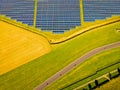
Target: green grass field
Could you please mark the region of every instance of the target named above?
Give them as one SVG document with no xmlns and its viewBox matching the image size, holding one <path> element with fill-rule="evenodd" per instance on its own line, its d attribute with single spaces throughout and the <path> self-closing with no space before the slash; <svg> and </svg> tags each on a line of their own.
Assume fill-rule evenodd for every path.
<svg viewBox="0 0 120 90">
<path fill-rule="evenodd" d="M 12 71 L 0 76 L 0 81 L 3 81 L 1 82 L 0 83 L 0 90 L 23 90 L 31 90 L 39 84 L 41 83 L 51 76 L 64 67 L 73 61 L 87 52 L 95 48 L 111 43 L 118 41 L 120 41 L 120 33 L 116 31 L 116 28 L 120 27 L 120 22 L 119 22 L 99 28 L 96 29 L 92 31 L 86 33 L 70 40 L 66 42 L 62 43 L 57 46 L 58 45 L 53 46 L 53 51 L 48 54 L 45 55 L 39 58 L 13 70 Z"/>
<path fill-rule="evenodd" d="M 77 87 L 90 80 L 97 78 L 97 77 L 107 73 L 117 68 L 118 66 L 119 65 L 115 65 L 99 72 L 95 75 L 86 79 L 82 80 L 80 80 L 86 77 L 95 73 L 96 73 L 97 70 L 104 68 L 111 65 L 112 64 L 117 63 L 115 62 L 120 62 L 120 47 L 119 47 L 117 48 L 116 48 L 109 50 L 103 52 L 98 54 L 91 58 L 86 61 L 77 67 L 75 68 L 67 74 L 65 75 L 61 78 L 55 82 L 47 88 L 45 89 L 48 90 L 53 90 L 53 89 L 57 90 L 61 89 L 65 87 L 67 87 L 64 89 L 67 90 L 72 90 Z M 78 81 L 78 82 L 68 87 L 65 86 L 67 86 L 75 82 L 77 81 Z M 120 68 L 120 63 L 119 66 Z"/>
</svg>

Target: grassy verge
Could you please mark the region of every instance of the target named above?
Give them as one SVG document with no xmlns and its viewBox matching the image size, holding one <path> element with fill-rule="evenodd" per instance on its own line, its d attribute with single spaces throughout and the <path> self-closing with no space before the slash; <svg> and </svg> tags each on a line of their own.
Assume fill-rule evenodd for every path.
<svg viewBox="0 0 120 90">
<path fill-rule="evenodd" d="M 120 61 L 120 47 L 116 48 L 111 50 L 105 51 L 102 53 L 98 54 L 84 62 L 84 63 L 75 68 L 75 69 L 71 71 L 60 79 L 55 82 L 45 90 L 54 90 L 52 89 L 58 90 L 65 87 L 65 90 L 72 90 L 77 87 L 88 81 L 96 78 L 111 71 L 112 70 L 116 69 L 119 66 L 120 66 L 119 64 L 118 66 L 117 64 L 110 67 L 104 70 L 102 70 L 96 73 L 97 70 L 104 68 L 107 66 L 111 66 L 110 65 L 119 61 Z M 90 77 L 87 76 L 93 75 L 91 74 L 96 74 Z M 83 80 L 83 78 L 84 78 L 87 77 L 89 78 L 87 78 Z M 69 86 L 67 85 L 70 85 L 71 83 L 71 86 Z M 66 86 L 68 86 L 67 88 Z"/>
<path fill-rule="evenodd" d="M 95 48 L 111 43 L 118 41 L 120 41 L 120 33 L 118 32 L 116 32 L 116 28 L 120 27 L 120 22 L 118 22 L 113 24 L 98 28 L 94 30 L 77 37 L 70 40 L 66 42 L 59 44 L 61 46 L 58 46 L 60 47 L 52 46 L 56 48 L 51 52 L 50 53 L 43 56 L 22 66 L 18 68 L 17 68 L 12 71 L 0 76 L 0 81 L 3 81 L 1 82 L 0 83 L 0 89 L 3 90 L 23 90 L 31 90 L 39 84 L 41 83 L 61 69 L 79 57 L 89 51 Z"/>
</svg>

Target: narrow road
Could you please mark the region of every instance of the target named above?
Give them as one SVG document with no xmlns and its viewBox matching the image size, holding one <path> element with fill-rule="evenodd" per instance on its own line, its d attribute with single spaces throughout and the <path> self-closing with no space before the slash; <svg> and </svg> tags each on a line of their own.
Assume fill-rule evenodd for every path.
<svg viewBox="0 0 120 90">
<path fill-rule="evenodd" d="M 40 85 L 39 85 L 33 90 L 42 90 L 49 85 L 58 79 L 63 75 L 67 73 L 75 67 L 80 64 L 87 59 L 97 54 L 106 50 L 107 50 L 118 47 L 120 46 L 120 41 L 118 42 L 117 42 L 103 46 L 92 50 L 82 56 L 68 65 L 66 67 L 59 71 L 55 74 L 49 78 Z"/>
</svg>

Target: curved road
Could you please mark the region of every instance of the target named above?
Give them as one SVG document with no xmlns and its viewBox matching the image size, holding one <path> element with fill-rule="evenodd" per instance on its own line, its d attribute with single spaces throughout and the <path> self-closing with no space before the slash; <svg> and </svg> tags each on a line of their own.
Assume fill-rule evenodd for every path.
<svg viewBox="0 0 120 90">
<path fill-rule="evenodd" d="M 75 67 L 80 64 L 87 59 L 97 54 L 106 50 L 107 50 L 118 47 L 120 46 L 120 41 L 118 42 L 117 42 L 103 46 L 92 50 L 82 56 L 68 65 L 64 68 L 49 78 L 40 85 L 39 85 L 33 90 L 42 90 L 50 84 L 54 82 L 54 81 L 58 79 L 63 75 L 67 73 Z"/>
</svg>

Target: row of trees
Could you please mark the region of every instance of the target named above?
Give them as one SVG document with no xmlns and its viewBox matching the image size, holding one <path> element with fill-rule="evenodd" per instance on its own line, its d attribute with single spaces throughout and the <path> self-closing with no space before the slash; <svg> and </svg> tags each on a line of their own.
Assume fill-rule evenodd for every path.
<svg viewBox="0 0 120 90">
<path fill-rule="evenodd" d="M 95 80 L 94 82 L 95 84 L 94 88 L 90 82 L 88 85 L 89 90 L 92 90 L 98 87 L 101 87 L 99 86 L 103 84 L 99 83 L 99 80 Z M 109 80 L 106 81 L 108 81 L 118 76 L 120 76 L 120 68 L 117 68 L 117 75 L 112 75 L 111 71 L 109 74 L 108 72 L 108 76 Z M 83 88 L 83 90 L 88 90 L 84 88 Z M 101 83 L 103 83 L 107 82 L 105 81 L 103 82 Z"/>
</svg>

